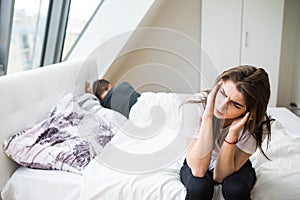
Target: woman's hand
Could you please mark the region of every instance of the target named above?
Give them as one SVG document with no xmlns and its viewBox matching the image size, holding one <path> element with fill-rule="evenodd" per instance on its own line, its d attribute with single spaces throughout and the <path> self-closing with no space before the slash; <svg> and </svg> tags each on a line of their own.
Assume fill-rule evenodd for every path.
<svg viewBox="0 0 300 200">
<path fill-rule="evenodd" d="M 248 112 L 242 117 L 238 118 L 233 121 L 229 129 L 229 133 L 233 133 L 237 135 L 245 124 L 246 124 L 250 115 L 250 112 Z"/>
<path fill-rule="evenodd" d="M 207 117 L 212 118 L 214 109 L 214 103 L 215 97 L 217 93 L 223 82 L 221 81 L 219 81 L 214 87 L 209 94 L 207 99 L 207 103 L 205 108 L 204 115 L 203 117 Z"/>
</svg>

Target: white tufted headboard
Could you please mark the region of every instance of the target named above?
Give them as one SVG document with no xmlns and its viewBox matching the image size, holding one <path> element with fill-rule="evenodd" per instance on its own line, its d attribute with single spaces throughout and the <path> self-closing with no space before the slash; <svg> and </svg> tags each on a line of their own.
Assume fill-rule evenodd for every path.
<svg viewBox="0 0 300 200">
<path fill-rule="evenodd" d="M 5 76 L 0 77 L 0 141 L 2 146 L 4 140 L 13 134 L 19 131 L 30 127 L 41 120 L 44 119 L 50 110 L 65 93 L 72 92 L 77 93 L 84 92 L 84 82 L 87 80 L 92 81 L 96 80 L 98 76 L 96 62 L 88 61 L 84 59 L 80 60 L 64 62 L 49 66 Z M 3 149 L 1 147 L 0 158 L 0 187 L 1 191 L 6 182 L 17 167 L 17 165 L 13 162 L 3 153 Z"/>
</svg>

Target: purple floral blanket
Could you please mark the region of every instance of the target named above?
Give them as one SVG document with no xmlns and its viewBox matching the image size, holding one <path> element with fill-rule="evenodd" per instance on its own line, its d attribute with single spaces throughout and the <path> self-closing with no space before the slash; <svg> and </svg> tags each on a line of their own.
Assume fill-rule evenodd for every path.
<svg viewBox="0 0 300 200">
<path fill-rule="evenodd" d="M 92 94 L 85 94 L 74 96 L 71 94 L 67 94 L 59 101 L 46 118 L 28 129 L 20 131 L 4 142 L 4 152 L 13 160 L 21 165 L 33 168 L 52 170 L 53 169 L 73 172 L 81 174 L 90 161 L 98 154 L 117 132 L 120 121 L 116 121 L 113 113 L 101 107 L 99 102 Z"/>
</svg>

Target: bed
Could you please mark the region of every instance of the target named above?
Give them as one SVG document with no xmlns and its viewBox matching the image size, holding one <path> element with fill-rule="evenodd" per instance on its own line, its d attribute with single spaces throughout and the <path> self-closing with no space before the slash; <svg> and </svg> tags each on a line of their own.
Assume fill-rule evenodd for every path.
<svg viewBox="0 0 300 200">
<path fill-rule="evenodd" d="M 94 64 L 81 60 L 76 60 L 0 78 L 0 105 L 1 115 L 0 138 L 4 148 L 0 154 L 0 184 L 2 200 L 19 199 L 23 200 L 52 199 L 79 200 L 96 199 L 144 199 L 148 200 L 165 199 L 184 199 L 186 192 L 184 186 L 180 183 L 179 172 L 185 155 L 186 145 L 186 138 L 191 137 L 197 129 L 197 105 L 182 104 L 192 98 L 196 98 L 197 94 L 162 93 L 144 92 L 132 108 L 128 120 L 116 112 L 99 107 L 93 95 L 84 94 L 84 83 L 87 79 L 91 81 L 97 79 L 97 71 Z M 267 112 L 277 120 L 272 125 L 272 139 L 267 153 L 272 161 L 268 161 L 257 151 L 250 157 L 257 174 L 257 181 L 252 192 L 252 199 L 262 200 L 275 199 L 300 199 L 300 118 L 287 109 L 270 107 Z M 70 156 L 62 161 L 71 160 L 72 166 L 69 161 L 61 165 L 39 165 L 21 160 L 31 156 L 21 151 L 14 153 L 21 146 L 7 146 L 14 144 L 19 144 L 25 141 L 22 137 L 32 133 L 33 129 L 42 123 L 46 118 L 57 119 L 57 116 L 65 116 L 70 110 L 83 117 L 79 126 L 69 132 L 79 134 L 85 134 L 78 137 L 70 137 L 73 141 L 68 145 L 81 144 L 86 145 L 84 151 L 76 151 L 81 164 L 76 166 Z M 88 134 L 91 127 L 95 127 L 99 121 L 101 128 L 101 144 Z M 215 186 L 215 191 L 213 199 L 223 199 L 220 186 Z M 53 144 L 45 152 L 52 155 L 56 150 Z M 63 128 L 58 130 L 67 132 L 66 126 L 55 125 Z M 54 144 L 65 143 L 60 140 Z M 11 139 L 15 136 L 21 140 Z M 85 138 L 84 142 L 77 138 Z M 41 136 L 37 139 L 41 143 Z M 43 155 L 40 159 L 46 159 Z"/>
</svg>

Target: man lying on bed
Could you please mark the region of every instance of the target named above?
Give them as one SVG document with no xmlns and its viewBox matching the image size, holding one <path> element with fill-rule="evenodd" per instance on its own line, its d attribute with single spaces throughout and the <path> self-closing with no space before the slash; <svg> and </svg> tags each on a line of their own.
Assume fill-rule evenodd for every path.
<svg viewBox="0 0 300 200">
<path fill-rule="evenodd" d="M 93 83 L 93 87 L 92 89 L 88 81 L 85 84 L 85 88 L 86 92 L 94 94 L 98 97 L 102 106 L 119 112 L 128 118 L 131 107 L 137 102 L 137 98 L 141 95 L 137 92 L 135 90 L 129 83 L 125 82 L 121 82 L 117 84 L 117 85 L 113 87 L 111 83 L 108 81 L 104 79 L 99 79 L 101 80 L 97 80 Z"/>
</svg>

